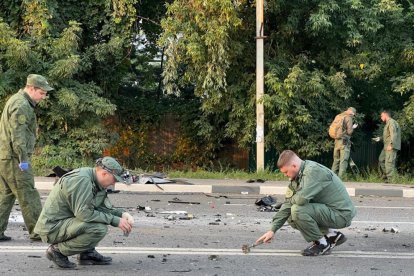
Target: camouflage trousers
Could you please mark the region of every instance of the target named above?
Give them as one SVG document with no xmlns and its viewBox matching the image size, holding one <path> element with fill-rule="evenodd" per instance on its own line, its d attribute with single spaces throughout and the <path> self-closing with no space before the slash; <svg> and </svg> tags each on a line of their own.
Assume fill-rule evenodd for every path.
<svg viewBox="0 0 414 276">
<path fill-rule="evenodd" d="M 104 238 L 108 231 L 108 227 L 106 224 L 85 222 L 79 220 L 75 218 L 69 218 L 59 223 L 55 228 L 56 230 L 46 235 L 40 234 L 43 242 L 51 244 L 56 244 L 63 255 L 69 256 L 81 253 L 96 247 L 99 242 Z"/>
<path fill-rule="evenodd" d="M 341 139 L 336 139 L 335 141 L 335 145 L 333 155 L 333 160 L 332 171 L 336 174 L 341 178 L 343 178 L 347 170 L 349 162 L 351 145 L 350 146 L 350 141 L 348 145 L 344 145 L 343 140 Z"/>
<path fill-rule="evenodd" d="M 323 237 L 327 233 L 329 228 L 338 229 L 344 228 L 350 226 L 353 216 L 350 214 L 342 214 L 328 207 L 324 204 L 316 203 L 310 203 L 303 205 L 292 205 L 291 210 L 291 214 L 288 220 L 289 225 L 300 231 L 305 240 L 308 242 L 316 241 Z"/>
<path fill-rule="evenodd" d="M 25 224 L 30 235 L 30 238 L 37 239 L 38 235 L 33 232 L 34 227 L 41 212 L 42 207 L 39 193 L 35 187 L 33 173 L 31 167 L 26 171 L 21 171 L 18 166 L 19 162 L 16 158 L 10 159 L 1 159 L 0 162 L 0 235 L 4 233 L 7 228 L 9 218 L 11 211 L 16 199 L 18 200 Z"/>
<path fill-rule="evenodd" d="M 395 174 L 395 170 L 397 155 L 397 150 L 392 150 L 388 151 L 383 149 L 379 157 L 379 168 L 382 175 L 382 176 L 390 181 L 392 181 Z"/>
</svg>

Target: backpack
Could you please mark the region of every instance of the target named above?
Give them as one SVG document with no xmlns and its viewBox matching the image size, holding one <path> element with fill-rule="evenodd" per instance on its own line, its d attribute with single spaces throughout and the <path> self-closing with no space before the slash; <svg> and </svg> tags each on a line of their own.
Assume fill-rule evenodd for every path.
<svg viewBox="0 0 414 276">
<path fill-rule="evenodd" d="M 343 114 L 338 114 L 334 119 L 329 128 L 329 130 L 328 132 L 330 137 L 334 139 L 341 139 L 344 133 L 344 129 L 343 128 L 345 115 Z"/>
</svg>

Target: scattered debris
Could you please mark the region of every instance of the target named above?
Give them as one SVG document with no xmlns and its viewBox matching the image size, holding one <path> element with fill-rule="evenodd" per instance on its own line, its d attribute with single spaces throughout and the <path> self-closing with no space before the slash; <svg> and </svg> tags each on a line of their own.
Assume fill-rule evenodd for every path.
<svg viewBox="0 0 414 276">
<path fill-rule="evenodd" d="M 162 211 L 158 213 L 161 214 L 172 214 L 183 215 L 187 214 L 187 211 Z"/>
<path fill-rule="evenodd" d="M 167 262 L 167 255 L 164 254 L 163 257 L 162 261 L 160 262 L 165 263 Z"/>
<path fill-rule="evenodd" d="M 255 205 L 259 206 L 258 211 L 263 212 L 278 212 L 283 203 L 277 203 L 277 199 L 269 195 L 264 197 L 263 197 L 255 201 Z"/>
<path fill-rule="evenodd" d="M 146 211 L 147 212 L 152 210 L 152 208 L 148 206 L 145 206 L 137 205 L 137 210 Z"/>
<path fill-rule="evenodd" d="M 195 217 L 191 214 L 187 214 L 173 215 L 172 214 L 168 216 L 163 217 L 169 220 L 178 220 L 176 219 L 183 220 L 190 220 L 194 218 Z"/>
<path fill-rule="evenodd" d="M 122 241 L 113 241 L 113 244 L 124 244 L 124 242 Z"/>
<path fill-rule="evenodd" d="M 223 197 L 224 198 L 228 198 L 228 196 L 224 195 L 216 195 L 204 193 L 205 196 L 210 197 L 219 198 Z"/>
<path fill-rule="evenodd" d="M 247 183 L 254 183 L 255 182 L 259 183 L 263 183 L 267 180 L 259 179 L 250 179 L 245 182 Z"/>
<path fill-rule="evenodd" d="M 255 203 L 255 205 L 260 206 L 270 206 L 276 204 L 277 200 L 273 197 L 269 195 L 267 196 L 266 196 L 256 200 Z"/>
<path fill-rule="evenodd" d="M 372 226 L 368 226 L 370 227 L 365 228 L 365 230 L 372 231 L 376 230 L 377 228 Z"/>
<path fill-rule="evenodd" d="M 175 203 L 188 204 L 192 205 L 193 204 L 200 204 L 200 202 L 192 202 L 177 200 L 179 201 L 173 200 L 172 201 L 168 201 L 168 203 Z"/>
<path fill-rule="evenodd" d="M 250 249 L 259 245 L 263 244 L 263 242 L 258 242 L 260 243 L 254 243 L 250 245 L 246 244 L 242 245 L 242 250 L 244 254 L 248 254 L 250 251 Z"/>
<path fill-rule="evenodd" d="M 388 232 L 395 233 L 399 233 L 399 231 L 397 227 L 393 227 L 389 228 L 383 228 L 382 232 Z"/>
<path fill-rule="evenodd" d="M 173 270 L 168 272 L 179 273 L 185 273 L 193 271 L 190 269 L 186 270 Z"/>
</svg>

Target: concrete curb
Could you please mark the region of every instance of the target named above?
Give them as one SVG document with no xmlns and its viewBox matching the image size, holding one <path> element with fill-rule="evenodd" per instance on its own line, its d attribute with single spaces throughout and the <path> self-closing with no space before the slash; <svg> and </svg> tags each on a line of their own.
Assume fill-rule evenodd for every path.
<svg viewBox="0 0 414 276">
<path fill-rule="evenodd" d="M 286 191 L 288 183 L 287 181 L 270 181 L 258 184 L 254 183 L 246 183 L 241 180 L 225 180 L 203 179 L 186 179 L 181 181 L 189 184 L 158 184 L 163 190 L 152 184 L 138 184 L 126 185 L 121 183 L 117 183 L 115 189 L 127 192 L 137 192 L 180 193 L 217 193 L 221 194 L 225 193 L 249 195 L 284 195 Z M 362 196 L 402 197 L 407 198 L 414 198 L 414 186 L 396 185 L 387 185 L 380 183 L 350 183 L 345 183 L 348 193 L 351 197 Z M 50 191 L 53 187 L 55 178 L 35 177 L 35 187 L 39 190 Z"/>
</svg>

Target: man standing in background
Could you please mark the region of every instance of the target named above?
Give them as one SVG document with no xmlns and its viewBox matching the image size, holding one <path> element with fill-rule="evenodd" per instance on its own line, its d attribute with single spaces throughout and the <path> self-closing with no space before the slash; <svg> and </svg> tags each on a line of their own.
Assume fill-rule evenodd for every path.
<svg viewBox="0 0 414 276">
<path fill-rule="evenodd" d="M 397 152 L 401 149 L 401 131 L 398 122 L 391 117 L 391 112 L 387 110 L 383 110 L 380 115 L 381 121 L 385 123 L 383 134 L 383 138 L 382 138 L 384 146 L 379 157 L 379 167 L 381 175 L 385 183 L 392 182 L 395 174 L 395 169 L 397 156 Z M 379 142 L 381 140 L 379 136 L 372 140 Z"/>
<path fill-rule="evenodd" d="M 336 116 L 329 129 L 329 134 L 331 138 L 335 139 L 333 158 L 334 159 L 332 167 L 332 171 L 336 174 L 342 179 L 344 176 L 348 167 L 349 160 L 350 156 L 351 145 L 351 141 L 350 139 L 354 129 L 358 126 L 353 123 L 353 118 L 356 114 L 356 109 L 350 106 L 346 111 Z"/>
<path fill-rule="evenodd" d="M 20 206 L 25 224 L 32 240 L 40 240 L 40 237 L 36 234 L 33 231 L 42 208 L 39 194 L 35 187 L 34 181 L 34 177 L 30 162 L 35 144 L 37 123 L 34 109 L 37 104 L 46 98 L 48 92 L 53 89 L 42 75 L 30 74 L 27 78 L 25 89 L 21 89 L 8 100 L 3 111 L 0 122 L 0 242 L 11 240 L 11 237 L 5 235 L 4 233 L 7 227 L 11 210 L 17 197 Z"/>
</svg>

